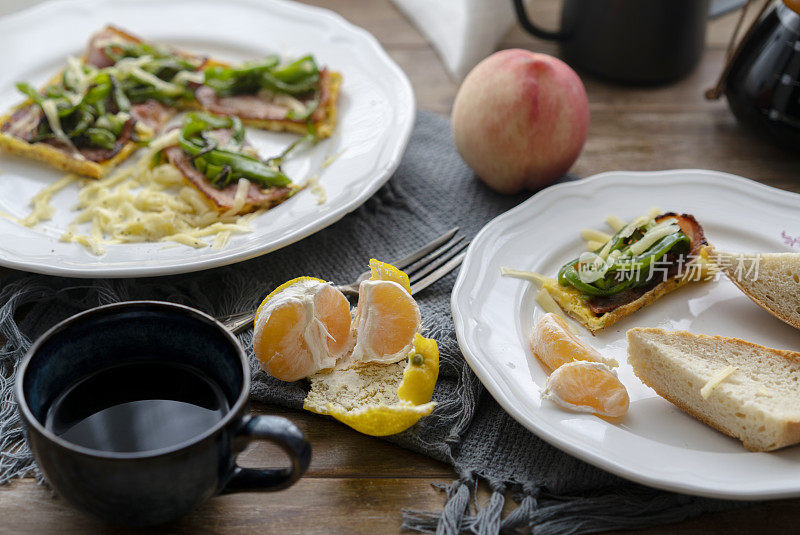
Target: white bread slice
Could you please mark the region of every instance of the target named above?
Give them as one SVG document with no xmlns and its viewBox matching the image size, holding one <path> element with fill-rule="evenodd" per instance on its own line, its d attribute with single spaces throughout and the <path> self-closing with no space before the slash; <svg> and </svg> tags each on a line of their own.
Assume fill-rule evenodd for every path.
<svg viewBox="0 0 800 535">
<path fill-rule="evenodd" d="M 800 330 L 800 253 L 766 253 L 750 254 L 730 253 L 708 248 L 708 256 L 729 278 L 736 286 L 758 305 L 779 319 Z"/>
<path fill-rule="evenodd" d="M 672 332 L 651 328 L 637 328 L 627 331 L 628 349 L 628 360 L 637 376 L 660 395 L 694 417 L 724 433 L 741 440 L 747 449 L 753 451 L 770 451 L 800 442 L 800 353 L 769 348 L 734 338 L 715 336 L 697 335 L 683 331 Z M 735 371 L 716 386 L 705 399 L 700 391 L 713 377 L 729 367 L 736 367 Z"/>
</svg>

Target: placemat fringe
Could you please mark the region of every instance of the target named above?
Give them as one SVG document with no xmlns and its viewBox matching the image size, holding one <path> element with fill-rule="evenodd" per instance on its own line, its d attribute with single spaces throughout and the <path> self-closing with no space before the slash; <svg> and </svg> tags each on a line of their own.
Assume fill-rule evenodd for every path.
<svg viewBox="0 0 800 535">
<path fill-rule="evenodd" d="M 494 481 L 489 484 L 493 491 L 489 499 L 485 501 L 478 511 L 471 529 L 475 535 L 491 535 L 499 532 L 501 525 L 501 515 L 505 500 L 504 494 L 506 489 L 505 485 L 499 481 Z"/>
</svg>

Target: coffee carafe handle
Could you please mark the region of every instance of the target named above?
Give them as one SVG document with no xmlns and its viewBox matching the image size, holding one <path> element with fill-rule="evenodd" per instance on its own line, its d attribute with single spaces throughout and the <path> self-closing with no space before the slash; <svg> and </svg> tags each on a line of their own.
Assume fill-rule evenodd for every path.
<svg viewBox="0 0 800 535">
<path fill-rule="evenodd" d="M 241 448 L 252 440 L 268 440 L 280 446 L 287 454 L 291 461 L 291 467 L 259 469 L 234 466 L 231 474 L 222 491 L 224 493 L 246 491 L 274 491 L 289 487 L 305 473 L 311 461 L 311 446 L 302 432 L 288 419 L 276 416 L 260 415 L 248 417 L 244 420 L 235 438 Z"/>
<path fill-rule="evenodd" d="M 567 35 L 561 31 L 552 31 L 543 29 L 533 23 L 528 16 L 524 3 L 524 0 L 513 0 L 513 4 L 515 9 L 516 15 L 521 26 L 529 33 L 540 38 L 550 40 L 563 40 Z"/>
</svg>

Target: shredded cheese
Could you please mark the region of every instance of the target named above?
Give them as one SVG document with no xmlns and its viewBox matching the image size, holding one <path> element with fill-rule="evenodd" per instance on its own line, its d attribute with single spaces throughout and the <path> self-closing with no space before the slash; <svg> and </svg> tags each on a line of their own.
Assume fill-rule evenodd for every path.
<svg viewBox="0 0 800 535">
<path fill-rule="evenodd" d="M 590 228 L 586 228 L 581 231 L 581 236 L 583 240 L 588 241 L 593 241 L 604 243 L 612 239 L 612 236 L 606 233 Z"/>
<path fill-rule="evenodd" d="M 41 102 L 41 107 L 51 129 L 58 140 L 62 142 L 71 150 L 72 156 L 78 159 L 85 159 L 83 155 L 79 152 L 70 139 L 62 129 L 55 100 L 51 99 L 46 99 Z"/>
<path fill-rule="evenodd" d="M 542 287 L 547 280 L 547 277 L 536 272 L 519 270 L 505 267 L 500 267 L 501 275 L 529 281 L 537 285 L 537 287 Z"/>
<path fill-rule="evenodd" d="M 147 83 L 164 92 L 175 95 L 181 94 L 184 90 L 180 86 L 170 82 L 166 82 L 154 75 L 142 69 L 141 66 L 153 60 L 153 57 L 149 55 L 144 55 L 137 58 L 124 58 L 119 61 L 112 67 L 106 68 L 109 71 L 131 76 L 143 82 Z"/>
<path fill-rule="evenodd" d="M 324 187 L 320 182 L 318 174 L 314 174 L 307 180 L 306 184 L 309 188 L 310 192 L 315 196 L 317 204 L 324 204 L 327 200 L 327 193 Z"/>
<path fill-rule="evenodd" d="M 732 366 L 727 366 L 727 367 L 714 374 L 700 390 L 701 397 L 704 399 L 708 399 L 708 398 L 716 387 L 724 381 L 739 368 Z"/>
<path fill-rule="evenodd" d="M 615 233 L 619 231 L 626 226 L 626 222 L 617 216 L 612 214 L 608 216 L 604 221 L 613 229 Z"/>
<path fill-rule="evenodd" d="M 202 84 L 205 82 L 205 75 L 203 71 L 197 71 L 179 70 L 171 80 L 171 84 L 182 85 L 187 82 Z"/>
<path fill-rule="evenodd" d="M 335 162 L 345 151 L 347 149 L 343 149 L 338 152 L 334 154 L 328 155 L 321 165 L 321 169 L 325 169 Z"/>
<path fill-rule="evenodd" d="M 680 231 L 680 226 L 673 224 L 655 227 L 646 232 L 644 236 L 639 240 L 631 245 L 629 249 L 630 254 L 634 256 L 641 254 L 653 245 L 659 240 L 676 232 Z"/>
<path fill-rule="evenodd" d="M 234 215 L 239 213 L 245 205 L 250 187 L 250 183 L 247 179 L 241 178 L 237 184 L 237 188 L 235 193 L 232 207 L 227 212 L 226 210 L 225 215 Z"/>
<path fill-rule="evenodd" d="M 586 242 L 586 247 L 588 251 L 594 251 L 599 249 L 604 246 L 604 242 L 590 240 Z"/>
<path fill-rule="evenodd" d="M 273 101 L 276 105 L 283 106 L 288 108 L 296 113 L 304 113 L 306 108 L 305 104 L 296 98 L 290 95 L 286 94 L 278 94 L 274 96 Z"/>
<path fill-rule="evenodd" d="M 94 254 L 103 255 L 108 244 L 153 242 L 158 241 L 174 242 L 198 248 L 210 245 L 202 238 L 213 237 L 213 246 L 219 248 L 226 244 L 232 234 L 252 231 L 250 224 L 253 218 L 264 210 L 240 216 L 233 210 L 220 214 L 214 204 L 188 183 L 178 169 L 168 164 L 150 167 L 155 152 L 174 143 L 177 135 L 176 131 L 154 140 L 136 164 L 119 170 L 107 177 L 85 183 L 78 193 L 77 213 L 61 237 L 61 241 L 77 243 L 86 247 Z M 53 194 L 80 178 L 75 175 L 68 175 L 44 188 L 32 198 L 33 211 L 22 223 L 29 226 L 51 217 L 55 209 L 50 203 Z M 250 183 L 242 179 L 238 184 L 234 208 L 244 206 Z M 82 231 L 82 226 L 88 226 L 87 231 Z"/>
<path fill-rule="evenodd" d="M 50 202 L 54 194 L 81 178 L 74 174 L 67 174 L 55 182 L 47 186 L 41 190 L 31 199 L 30 203 L 33 209 L 29 215 L 19 222 L 25 226 L 32 227 L 41 221 L 50 220 L 55 212 L 55 207 Z"/>
</svg>

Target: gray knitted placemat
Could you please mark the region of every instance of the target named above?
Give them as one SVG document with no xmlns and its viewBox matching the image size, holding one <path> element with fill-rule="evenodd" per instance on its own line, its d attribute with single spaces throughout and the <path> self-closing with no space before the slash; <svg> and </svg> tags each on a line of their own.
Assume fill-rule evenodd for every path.
<svg viewBox="0 0 800 535">
<path fill-rule="evenodd" d="M 388 260 L 399 257 L 455 225 L 470 238 L 491 219 L 522 201 L 526 196 L 500 196 L 487 189 L 464 164 L 452 146 L 449 124 L 445 119 L 421 112 L 406 153 L 394 177 L 360 208 L 328 228 L 296 244 L 252 261 L 195 274 L 136 280 L 75 280 L 19 273 L 0 288 L 0 334 L 9 341 L 0 351 L 0 484 L 22 476 L 40 476 L 22 436 L 12 390 L 16 365 L 34 338 L 61 319 L 92 306 L 129 299 L 157 299 L 188 304 L 212 314 L 226 314 L 254 307 L 270 289 L 295 276 L 310 275 L 333 281 L 347 281 L 364 269 L 370 257 Z M 506 414 L 485 391 L 464 360 L 457 345 L 450 313 L 450 294 L 455 276 L 451 274 L 418 295 L 427 335 L 438 340 L 441 352 L 441 370 L 434 397 L 439 403 L 433 414 L 411 429 L 388 440 L 453 465 L 460 479 L 444 487 L 447 500 L 442 511 L 404 511 L 404 527 L 412 530 L 450 534 L 470 531 L 480 535 L 532 528 L 537 535 L 560 535 L 649 526 L 678 521 L 698 514 L 737 506 L 732 502 L 710 500 L 654 490 L 628 482 L 567 455 L 534 436 Z M 253 377 L 252 400 L 300 409 L 306 390 L 305 382 L 283 383 L 265 375 L 251 354 Z M 487 481 L 494 492 L 484 504 L 473 498 L 478 478 Z M 501 519 L 505 491 L 511 491 L 518 505 L 511 514 Z M 13 315 L 23 307 L 24 319 L 18 326 Z M 240 337 L 246 348 L 252 345 L 249 331 Z"/>
</svg>

